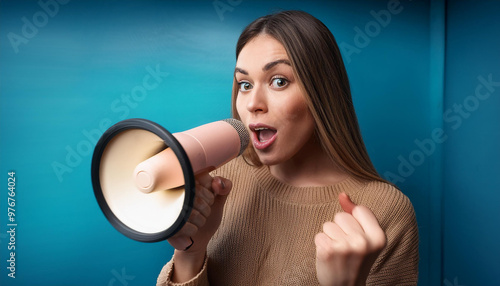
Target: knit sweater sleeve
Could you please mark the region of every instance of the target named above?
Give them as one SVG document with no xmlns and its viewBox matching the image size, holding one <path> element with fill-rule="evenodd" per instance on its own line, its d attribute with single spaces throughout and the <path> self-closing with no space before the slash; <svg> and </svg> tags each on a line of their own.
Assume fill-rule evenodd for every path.
<svg viewBox="0 0 500 286">
<path fill-rule="evenodd" d="M 413 207 L 410 201 L 405 195 L 395 188 L 387 184 L 377 182 L 370 185 L 376 184 L 376 188 L 381 188 L 385 190 L 377 193 L 381 194 L 374 203 L 379 206 L 371 208 L 377 217 L 382 228 L 385 231 L 387 239 L 387 245 L 377 259 L 372 268 L 367 281 L 367 285 L 417 285 L 418 275 L 418 230 L 416 218 Z"/>
<path fill-rule="evenodd" d="M 206 257 L 202 268 L 198 275 L 189 281 L 182 283 L 175 283 L 171 281 L 174 265 L 174 259 L 172 258 L 163 268 L 160 273 L 157 279 L 157 286 L 209 286 L 208 278 L 207 273 L 207 259 Z"/>
</svg>

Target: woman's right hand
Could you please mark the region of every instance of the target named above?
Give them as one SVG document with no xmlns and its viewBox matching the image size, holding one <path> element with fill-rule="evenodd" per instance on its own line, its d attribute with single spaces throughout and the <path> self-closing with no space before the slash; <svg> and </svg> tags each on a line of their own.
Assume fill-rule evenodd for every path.
<svg viewBox="0 0 500 286">
<path fill-rule="evenodd" d="M 221 177 L 212 177 L 207 173 L 196 176 L 196 192 L 192 211 L 188 220 L 184 226 L 175 235 L 168 239 L 168 242 L 176 249 L 174 253 L 174 261 L 175 265 L 172 277 L 172 281 L 177 283 L 189 281 L 199 273 L 203 265 L 204 260 L 208 243 L 219 227 L 222 217 L 223 209 L 227 196 L 231 190 L 232 186 L 231 181 Z"/>
</svg>

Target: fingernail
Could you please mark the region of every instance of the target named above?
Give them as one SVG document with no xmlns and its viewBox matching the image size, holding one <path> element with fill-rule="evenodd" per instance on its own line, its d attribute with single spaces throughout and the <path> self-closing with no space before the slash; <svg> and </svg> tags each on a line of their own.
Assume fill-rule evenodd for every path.
<svg viewBox="0 0 500 286">
<path fill-rule="evenodd" d="M 221 185 L 222 189 L 225 189 L 225 184 L 221 178 L 219 178 L 219 182 Z"/>
<path fill-rule="evenodd" d="M 186 251 L 194 244 L 194 243 L 193 239 L 190 237 L 191 242 L 192 243 L 183 250 Z"/>
</svg>

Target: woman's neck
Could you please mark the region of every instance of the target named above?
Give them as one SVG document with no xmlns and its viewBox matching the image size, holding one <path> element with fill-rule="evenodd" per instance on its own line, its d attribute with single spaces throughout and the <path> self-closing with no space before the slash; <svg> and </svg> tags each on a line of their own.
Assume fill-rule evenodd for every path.
<svg viewBox="0 0 500 286">
<path fill-rule="evenodd" d="M 331 160 L 329 156 L 325 153 L 319 144 L 314 140 L 307 145 L 302 152 L 300 152 L 292 158 L 286 161 L 276 165 L 269 166 L 270 171 L 273 176 L 279 180 L 290 185 L 299 187 L 310 186 L 325 186 L 337 184 L 350 176 L 337 164 Z"/>
</svg>

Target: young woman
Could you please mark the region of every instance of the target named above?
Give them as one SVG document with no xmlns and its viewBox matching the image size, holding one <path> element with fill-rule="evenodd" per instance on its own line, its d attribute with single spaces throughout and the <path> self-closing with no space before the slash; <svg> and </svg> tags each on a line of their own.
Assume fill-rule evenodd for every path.
<svg viewBox="0 0 500 286">
<path fill-rule="evenodd" d="M 351 98 L 348 79 L 338 47 L 333 36 L 325 25 L 309 14 L 299 11 L 286 11 L 258 18 L 244 29 L 237 43 L 233 95 L 233 115 L 244 123 L 250 134 L 252 143 L 243 155 L 217 170 L 214 177 L 207 175 L 198 178 L 195 206 L 188 223 L 168 242 L 176 249 L 173 258 L 163 269 L 158 278 L 158 285 L 286 285 L 416 285 L 418 273 L 418 233 L 414 210 L 409 200 L 397 189 L 380 178 L 370 160 L 362 140 Z"/>
</svg>

